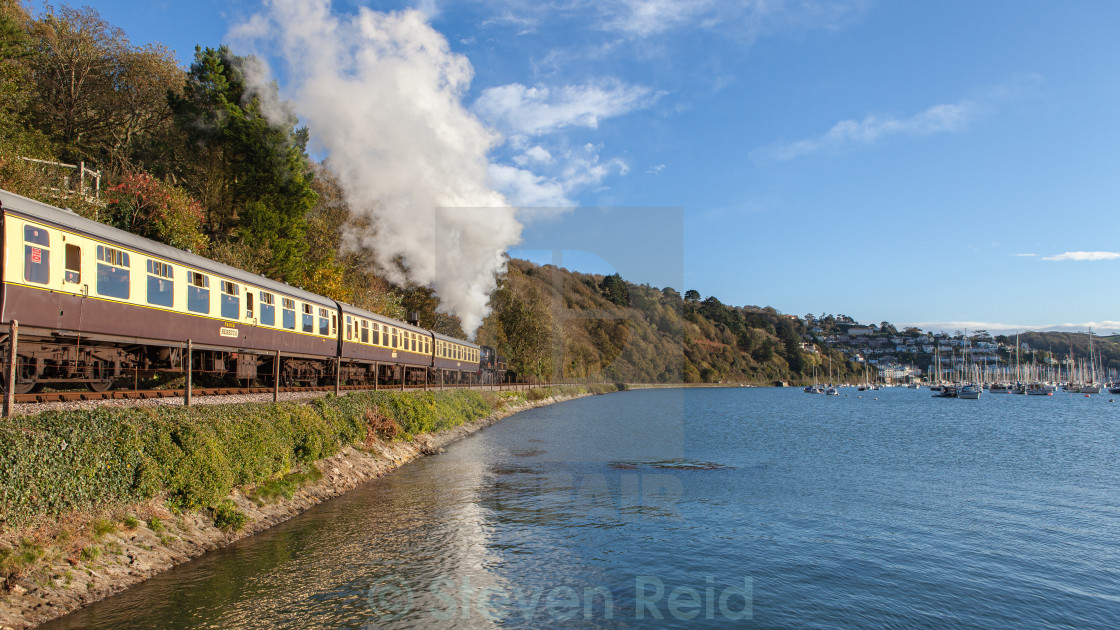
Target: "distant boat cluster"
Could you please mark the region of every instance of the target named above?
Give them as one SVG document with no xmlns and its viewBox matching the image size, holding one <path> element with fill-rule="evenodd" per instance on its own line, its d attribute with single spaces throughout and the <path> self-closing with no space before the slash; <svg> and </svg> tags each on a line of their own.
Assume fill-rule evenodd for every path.
<svg viewBox="0 0 1120 630">
<path fill-rule="evenodd" d="M 978 399 L 986 391 L 991 394 L 1012 394 L 1038 396 L 1051 396 L 1060 389 L 1072 394 L 1099 394 L 1106 390 L 1111 394 L 1120 394 L 1120 382 L 1104 384 L 1070 382 L 1061 384 L 1047 382 L 1009 383 L 952 383 L 926 384 L 934 397 L 947 398 Z M 810 385 L 803 388 L 804 393 L 832 395 L 839 395 L 839 389 L 845 387 L 856 387 L 858 391 L 875 391 L 888 387 L 904 387 L 910 389 L 921 389 L 923 383 L 912 382 L 907 384 L 862 384 L 858 385 L 844 384 Z"/>
<path fill-rule="evenodd" d="M 1085 364 L 1073 364 L 1064 374 L 1060 368 L 1056 371 L 1020 364 L 1017 356 L 1014 382 L 996 380 L 1004 377 L 968 360 L 969 355 L 967 341 L 965 348 L 965 362 L 960 370 L 955 370 L 951 380 L 928 384 L 933 397 L 978 400 L 985 389 L 991 394 L 1014 394 L 1038 396 L 1051 396 L 1059 389 L 1074 394 L 1100 394 L 1106 387 L 1110 394 L 1120 394 L 1120 381 L 1105 384 L 1098 380 L 1098 373 L 1104 371 L 1099 365 L 1099 356 L 1094 354 L 1092 329 L 1089 331 L 1089 355 L 1091 359 Z M 803 388 L 804 393 L 838 395 L 840 385 L 823 385 L 815 384 Z M 867 381 L 866 363 L 864 383 L 857 386 L 858 391 L 877 390 L 881 387 L 903 386 L 892 382 L 878 383 Z M 920 389 L 921 381 L 912 380 L 904 386 L 911 389 Z M 946 374 L 941 367 L 939 354 L 935 359 L 936 374 Z M 829 372 L 830 380 L 832 371 L 830 360 Z M 814 368 L 814 383 L 817 374 Z"/>
</svg>

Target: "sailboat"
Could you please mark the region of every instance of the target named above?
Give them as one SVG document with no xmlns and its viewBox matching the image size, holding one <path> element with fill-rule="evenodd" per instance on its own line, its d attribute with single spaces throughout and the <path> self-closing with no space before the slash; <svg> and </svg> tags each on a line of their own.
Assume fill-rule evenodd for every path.
<svg viewBox="0 0 1120 630">
<path fill-rule="evenodd" d="M 814 373 L 813 378 L 813 385 L 807 386 L 802 390 L 806 393 L 816 394 L 823 393 L 823 390 L 817 382 L 816 370 L 816 366 L 814 363 L 813 369 Z"/>
<path fill-rule="evenodd" d="M 968 399 L 975 400 L 979 399 L 983 390 L 982 386 L 977 384 L 973 377 L 974 367 L 970 361 L 971 357 L 971 348 L 969 339 L 966 330 L 965 339 L 965 368 L 967 377 L 970 382 L 965 383 L 957 389 L 957 397 L 963 399 Z"/>
<path fill-rule="evenodd" d="M 1079 388 L 1076 393 L 1087 394 L 1100 394 L 1102 390 L 1102 386 L 1096 379 L 1096 363 L 1093 352 L 1093 334 L 1090 326 L 1089 331 L 1089 349 L 1090 373 L 1088 381 Z"/>
</svg>

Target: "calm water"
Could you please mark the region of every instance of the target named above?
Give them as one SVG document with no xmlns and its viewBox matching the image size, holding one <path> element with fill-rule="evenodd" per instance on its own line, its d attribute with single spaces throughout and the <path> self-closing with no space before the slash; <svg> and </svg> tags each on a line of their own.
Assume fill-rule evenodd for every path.
<svg viewBox="0 0 1120 630">
<path fill-rule="evenodd" d="M 792 389 L 644 390 L 584 399 L 522 413 L 365 487 L 316 508 L 290 522 L 156 577 L 147 583 L 61 620 L 53 628 L 487 627 L 491 626 L 847 628 L 851 627 L 1116 628 L 1120 622 L 1120 403 L 1063 394 L 1049 398 L 987 394 L 979 401 L 932 399 L 927 390 L 894 389 L 827 397 Z"/>
</svg>

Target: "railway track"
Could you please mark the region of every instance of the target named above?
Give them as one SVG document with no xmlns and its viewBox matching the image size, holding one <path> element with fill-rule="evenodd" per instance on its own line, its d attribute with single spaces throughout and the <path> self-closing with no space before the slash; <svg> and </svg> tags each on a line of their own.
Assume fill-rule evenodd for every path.
<svg viewBox="0 0 1120 630">
<path fill-rule="evenodd" d="M 14 394 L 14 402 L 18 404 L 110 400 L 134 400 L 184 398 L 186 389 L 157 389 L 155 390 L 126 390 L 99 392 L 77 391 L 42 392 L 26 394 Z M 191 397 L 204 397 L 238 395 L 268 394 L 278 391 L 272 387 L 235 387 L 191 388 Z M 297 393 L 334 392 L 334 385 L 306 387 L 279 387 L 278 393 Z M 375 391 L 372 385 L 339 386 L 340 391 Z M 439 391 L 439 386 L 406 386 L 403 391 Z M 475 386 L 445 386 L 445 389 L 480 389 L 489 390 L 493 388 L 487 385 Z M 499 389 L 506 390 L 520 390 L 531 386 L 522 384 L 503 384 Z M 402 391 L 399 385 L 395 387 L 382 386 L 377 389 L 383 391 Z"/>
</svg>

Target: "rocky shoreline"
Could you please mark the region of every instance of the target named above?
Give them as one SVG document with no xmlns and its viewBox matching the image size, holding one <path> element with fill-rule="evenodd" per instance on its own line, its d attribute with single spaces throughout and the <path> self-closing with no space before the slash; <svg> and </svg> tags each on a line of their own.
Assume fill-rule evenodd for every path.
<svg viewBox="0 0 1120 630">
<path fill-rule="evenodd" d="M 378 442 L 361 448 L 347 447 L 337 454 L 314 463 L 323 477 L 299 488 L 290 499 L 280 498 L 262 504 L 252 499 L 240 488 L 234 490 L 230 498 L 249 519 L 243 528 L 233 531 L 217 527 L 209 516 L 200 512 L 173 514 L 159 502 L 130 506 L 131 512 L 146 516 L 130 529 L 126 527 L 103 535 L 97 543 L 108 552 L 94 558 L 73 554 L 42 563 L 0 595 L 0 630 L 20 630 L 44 623 L 112 595 L 177 565 L 283 522 L 326 500 L 340 495 L 366 482 L 379 477 L 418 457 L 441 452 L 443 447 L 520 411 L 590 395 L 582 394 L 573 396 L 557 396 L 510 406 L 479 420 L 438 433 L 418 436 L 411 442 Z"/>
</svg>

